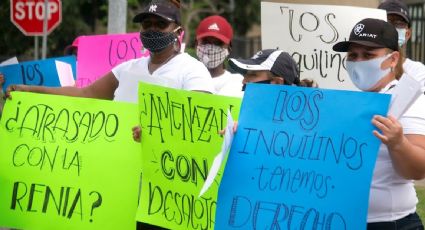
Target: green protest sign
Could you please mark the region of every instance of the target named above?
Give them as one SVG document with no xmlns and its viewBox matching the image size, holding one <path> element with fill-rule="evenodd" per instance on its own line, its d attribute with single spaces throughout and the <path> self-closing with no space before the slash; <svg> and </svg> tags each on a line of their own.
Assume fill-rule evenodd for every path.
<svg viewBox="0 0 425 230">
<path fill-rule="evenodd" d="M 91 99 L 46 95 L 30 93 L 14 92 L 11 100 L 7 101 L 0 125 L 0 226 L 4 226 L 22 229 L 135 229 L 135 215 L 137 207 L 140 173 L 140 146 L 132 140 L 131 128 L 138 123 L 137 105 Z"/>
<path fill-rule="evenodd" d="M 218 187 L 222 174 L 223 166 L 215 181 L 206 193 L 199 197 L 200 191 L 206 179 L 214 158 L 220 151 L 223 138 L 217 132 L 225 128 L 227 120 L 227 110 L 231 111 L 233 118 L 237 119 L 240 107 L 241 99 L 220 96 L 197 92 L 179 90 L 139 83 L 139 98 L 140 116 L 142 128 L 142 191 L 136 220 L 172 229 L 214 229 L 214 223 Z"/>
</svg>

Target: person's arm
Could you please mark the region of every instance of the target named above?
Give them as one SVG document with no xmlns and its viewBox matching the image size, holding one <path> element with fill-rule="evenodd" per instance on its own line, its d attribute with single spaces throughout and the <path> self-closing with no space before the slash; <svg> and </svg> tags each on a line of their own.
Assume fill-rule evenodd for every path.
<svg viewBox="0 0 425 230">
<path fill-rule="evenodd" d="M 420 180 L 425 178 L 425 135 L 408 134 L 404 135 L 402 126 L 394 117 L 390 116 L 388 118 L 377 115 L 372 120 L 372 122 L 381 132 L 374 130 L 373 134 L 383 142 L 388 148 L 392 161 L 393 166 L 400 176 L 404 177 L 406 179 Z"/>
<path fill-rule="evenodd" d="M 103 99 L 107 99 L 111 100 L 114 98 L 114 94 L 115 90 L 118 86 L 118 81 L 112 72 L 109 72 L 108 74 L 94 82 L 94 83 L 86 87 L 82 88 L 73 87 L 69 86 L 65 87 L 48 87 L 44 86 L 22 85 L 11 85 L 7 87 L 6 93 L 6 97 L 11 99 L 10 92 L 15 91 L 31 92 L 47 94 L 63 95 L 68 96 L 81 97 Z"/>
</svg>

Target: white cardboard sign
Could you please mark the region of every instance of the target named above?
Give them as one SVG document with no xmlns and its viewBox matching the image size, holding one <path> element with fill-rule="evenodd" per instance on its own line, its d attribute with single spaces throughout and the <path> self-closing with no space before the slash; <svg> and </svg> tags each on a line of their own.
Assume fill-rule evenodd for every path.
<svg viewBox="0 0 425 230">
<path fill-rule="evenodd" d="M 386 11 L 377 9 L 357 7 L 326 5 L 296 4 L 283 3 L 261 2 L 261 19 L 262 49 L 278 48 L 291 54 L 298 64 L 302 78 L 311 78 L 318 82 L 320 88 L 341 89 L 357 90 L 349 78 L 345 68 L 345 53 L 334 52 L 331 47 L 336 43 L 340 41 L 348 40 L 351 30 L 357 22 L 365 18 L 375 18 L 386 20 Z"/>
</svg>

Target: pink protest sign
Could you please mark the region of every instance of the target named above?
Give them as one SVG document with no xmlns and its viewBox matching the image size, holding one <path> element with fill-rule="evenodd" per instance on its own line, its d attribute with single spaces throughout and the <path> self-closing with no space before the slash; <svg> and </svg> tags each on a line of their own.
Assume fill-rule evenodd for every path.
<svg viewBox="0 0 425 230">
<path fill-rule="evenodd" d="M 77 68 L 77 81 L 76 83 L 77 87 L 83 87 L 89 85 L 109 72 L 112 68 L 121 63 L 128 60 L 144 56 L 148 56 L 149 52 L 146 50 L 142 50 L 142 45 L 140 40 L 139 33 L 129 33 L 127 34 L 112 34 L 104 35 L 82 36 L 78 37 Z"/>
</svg>

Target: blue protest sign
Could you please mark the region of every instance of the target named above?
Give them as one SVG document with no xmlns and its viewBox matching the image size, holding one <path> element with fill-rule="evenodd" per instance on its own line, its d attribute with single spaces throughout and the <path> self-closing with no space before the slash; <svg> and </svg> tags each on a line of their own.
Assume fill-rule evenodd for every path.
<svg viewBox="0 0 425 230">
<path fill-rule="evenodd" d="M 370 121 L 375 114 L 386 114 L 391 95 L 368 93 L 273 85 L 250 84 L 244 96 L 241 109 L 238 128 L 231 150 L 220 187 L 217 205 L 215 229 L 366 229 L 366 223 L 370 183 L 380 142 L 371 132 L 375 129 Z"/>
<path fill-rule="evenodd" d="M 76 60 L 75 56 L 66 56 L 64 57 L 51 58 L 42 60 L 34 61 L 22 62 L 18 64 L 12 65 L 8 65 L 0 68 L 0 72 L 4 74 L 5 78 L 5 83 L 3 86 L 3 90 L 5 90 L 9 84 L 39 85 L 55 87 L 61 86 L 57 70 L 55 61 L 59 61 L 67 63 L 71 65 L 74 79 L 76 78 Z"/>
</svg>

